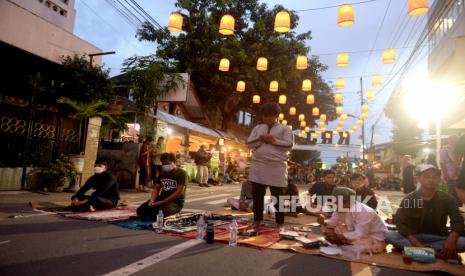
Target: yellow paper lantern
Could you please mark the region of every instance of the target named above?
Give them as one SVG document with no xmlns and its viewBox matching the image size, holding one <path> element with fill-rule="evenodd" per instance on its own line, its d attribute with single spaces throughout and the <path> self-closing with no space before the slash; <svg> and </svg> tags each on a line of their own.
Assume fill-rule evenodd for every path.
<svg viewBox="0 0 465 276">
<path fill-rule="evenodd" d="M 302 91 L 308 92 L 311 91 L 312 85 L 312 84 L 311 80 L 307 79 L 305 80 L 303 80 L 302 85 Z"/>
<path fill-rule="evenodd" d="M 234 17 L 228 14 L 227 14 L 223 16 L 222 17 L 220 23 L 219 32 L 224 35 L 230 35 L 234 34 L 234 28 L 235 22 Z"/>
<path fill-rule="evenodd" d="M 318 136 L 321 135 L 321 131 L 317 131 L 314 133 Z"/>
<path fill-rule="evenodd" d="M 354 132 L 354 130 L 349 130 L 348 132 L 351 136 Z"/>
<path fill-rule="evenodd" d="M 429 7 L 428 6 L 428 0 L 408 0 L 408 15 L 411 16 L 419 16 L 424 14 L 428 12 Z"/>
<path fill-rule="evenodd" d="M 243 81 L 239 81 L 237 82 L 236 91 L 240 92 L 244 92 L 245 90 L 245 82 Z"/>
<path fill-rule="evenodd" d="M 383 51 L 383 63 L 386 64 L 391 64 L 395 62 L 396 58 L 396 54 L 395 49 L 387 49 Z"/>
<path fill-rule="evenodd" d="M 224 58 L 223 57 L 220 61 L 219 70 L 225 72 L 229 71 L 229 69 L 230 61 L 228 59 Z"/>
<path fill-rule="evenodd" d="M 295 115 L 296 113 L 296 108 L 295 107 L 291 107 L 289 110 L 289 115 Z"/>
<path fill-rule="evenodd" d="M 300 123 L 300 127 L 303 128 L 307 127 L 306 126 L 306 122 L 305 121 L 301 121 Z"/>
<path fill-rule="evenodd" d="M 299 121 L 304 121 L 305 119 L 305 115 L 303 114 L 299 114 Z"/>
<path fill-rule="evenodd" d="M 287 125 L 288 121 L 287 123 L 287 120 L 282 120 L 282 124 L 285 125 Z"/>
<path fill-rule="evenodd" d="M 370 101 L 374 99 L 374 92 L 370 90 L 368 91 L 367 92 L 366 97 L 368 101 Z"/>
<path fill-rule="evenodd" d="M 304 131 L 307 133 L 311 132 L 310 131 L 310 127 L 307 126 L 307 128 L 306 126 Z"/>
<path fill-rule="evenodd" d="M 297 58 L 296 67 L 298 70 L 302 70 L 307 69 L 308 65 L 307 56 L 298 56 Z"/>
<path fill-rule="evenodd" d="M 333 132 L 333 135 L 337 135 L 338 134 L 337 130 L 333 130 L 332 134 Z"/>
<path fill-rule="evenodd" d="M 337 126 L 340 127 L 342 127 L 344 125 L 344 121 L 338 121 L 338 122 Z"/>
<path fill-rule="evenodd" d="M 321 132 L 325 132 L 326 131 L 326 127 L 324 126 L 325 127 L 321 127 L 320 130 Z"/>
<path fill-rule="evenodd" d="M 318 136 L 317 135 L 316 133 L 311 133 L 311 138 L 314 139 Z"/>
<path fill-rule="evenodd" d="M 181 14 L 176 12 L 171 14 L 169 18 L 168 27 L 167 27 L 170 32 L 182 32 L 183 18 Z"/>
<path fill-rule="evenodd" d="M 343 131 L 342 127 L 337 127 L 337 130 L 339 133 Z"/>
<path fill-rule="evenodd" d="M 269 87 L 269 91 L 272 92 L 277 92 L 279 88 L 279 84 L 278 81 L 271 81 Z"/>
<path fill-rule="evenodd" d="M 382 80 L 381 76 L 377 75 L 376 75 L 372 77 L 372 85 L 375 86 L 381 86 L 382 84 Z"/>
<path fill-rule="evenodd" d="M 337 90 L 341 90 L 345 88 L 345 79 L 341 77 L 337 78 L 336 81 L 335 86 Z"/>
<path fill-rule="evenodd" d="M 260 57 L 257 61 L 257 65 L 256 69 L 259 71 L 266 71 L 268 66 L 268 62 L 266 58 L 264 57 Z"/>
<path fill-rule="evenodd" d="M 258 95 L 254 95 L 253 98 L 253 103 L 255 104 L 259 104 L 260 102 L 260 96 Z"/>
<path fill-rule="evenodd" d="M 363 124 L 363 120 L 362 119 L 358 119 L 360 120 L 357 120 L 357 125 L 362 125 Z"/>
<path fill-rule="evenodd" d="M 278 102 L 280 103 L 278 104 L 286 104 L 287 98 L 285 95 L 280 95 L 279 98 Z"/>
<path fill-rule="evenodd" d="M 321 114 L 320 116 L 320 120 L 321 122 L 325 122 L 327 118 L 326 114 Z"/>
<path fill-rule="evenodd" d="M 352 130 L 353 128 L 353 131 L 356 131 L 358 129 L 358 125 L 354 125 L 356 126 L 353 126 Z"/>
<path fill-rule="evenodd" d="M 318 107 L 314 107 L 312 110 L 312 115 L 315 116 L 319 116 L 319 108 Z"/>
<path fill-rule="evenodd" d="M 306 133 L 303 129 L 301 132 L 300 130 L 299 136 L 303 138 L 306 136 Z"/>
<path fill-rule="evenodd" d="M 289 32 L 290 30 L 290 16 L 288 12 L 284 11 L 280 11 L 276 16 L 275 18 L 274 29 L 277 32 L 282 33 Z"/>
<path fill-rule="evenodd" d="M 339 93 L 335 94 L 335 103 L 338 104 L 342 104 L 343 100 L 343 95 Z"/>
<path fill-rule="evenodd" d="M 368 104 L 364 103 L 364 105 L 363 103 L 361 107 L 362 113 L 364 113 L 368 112 L 368 107 L 369 109 Z"/>
<path fill-rule="evenodd" d="M 341 27 L 349 27 L 353 25 L 355 21 L 354 10 L 351 4 L 344 4 L 339 7 L 338 16 L 338 26 Z"/>
<path fill-rule="evenodd" d="M 315 100 L 314 95 L 307 95 L 307 99 L 306 100 L 307 104 L 314 104 L 315 102 Z"/>
<path fill-rule="evenodd" d="M 331 133 L 327 132 L 325 134 L 325 138 L 328 139 L 332 138 L 331 137 Z"/>
<path fill-rule="evenodd" d="M 348 136 L 348 135 L 345 131 L 343 134 L 343 138 L 347 138 Z"/>
<path fill-rule="evenodd" d="M 341 115 L 343 112 L 343 107 L 341 106 L 337 106 L 336 109 L 336 113 L 337 115 Z"/>
<path fill-rule="evenodd" d="M 283 120 L 284 118 L 284 114 L 282 113 L 281 112 L 278 116 L 278 120 Z"/>
<path fill-rule="evenodd" d="M 337 55 L 337 61 L 336 65 L 339 67 L 347 67 L 349 63 L 349 54 L 346 52 L 342 52 Z"/>
<path fill-rule="evenodd" d="M 361 116 L 363 120 L 366 120 L 368 117 L 368 113 L 362 113 L 362 116 Z"/>
<path fill-rule="evenodd" d="M 346 115 L 348 114 L 342 114 L 341 116 L 341 120 L 344 121 L 346 120 L 348 116 Z"/>
<path fill-rule="evenodd" d="M 320 128 L 326 127 L 325 126 L 325 122 L 319 122 L 319 124 Z"/>
</svg>

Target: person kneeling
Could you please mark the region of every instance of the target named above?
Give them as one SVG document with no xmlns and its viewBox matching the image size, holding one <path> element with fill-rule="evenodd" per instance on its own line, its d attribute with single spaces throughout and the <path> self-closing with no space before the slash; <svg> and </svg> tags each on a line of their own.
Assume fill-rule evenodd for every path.
<svg viewBox="0 0 465 276">
<path fill-rule="evenodd" d="M 119 189 L 116 177 L 111 173 L 107 171 L 107 162 L 103 160 L 96 160 L 94 170 L 94 175 L 87 180 L 84 186 L 82 186 L 76 194 L 72 196 L 71 201 L 72 199 L 70 210 L 77 211 L 90 211 L 110 209 L 116 207 L 119 199 Z M 90 196 L 84 194 L 92 188 L 96 190 Z"/>
<path fill-rule="evenodd" d="M 390 231 L 386 233 L 386 241 L 391 244 L 398 250 L 402 250 L 405 246 L 424 247 L 430 247 L 436 250 L 438 253 L 437 257 L 444 259 L 458 259 L 458 252 L 465 252 L 465 238 L 460 236 L 464 230 L 464 219 L 461 215 L 459 210 L 457 201 L 450 194 L 436 190 L 441 181 L 441 171 L 433 165 L 427 164 L 420 167 L 418 171 L 417 180 L 420 184 L 420 189 L 407 195 L 402 201 L 394 217 L 394 222 L 398 231 Z M 450 222 L 450 233 L 446 225 L 449 216 Z"/>
<path fill-rule="evenodd" d="M 183 207 L 187 180 L 187 174 L 183 169 L 175 167 L 176 159 L 175 154 L 169 153 L 163 153 L 160 158 L 162 165 L 162 172 L 157 179 L 150 200 L 149 200 L 138 207 L 137 212 L 138 217 L 144 220 L 155 220 L 160 209 L 163 212 L 164 216 L 169 216 L 180 212 Z"/>
<path fill-rule="evenodd" d="M 360 202 L 355 200 L 356 193 L 352 189 L 340 187 L 334 188 L 332 195 L 335 197 L 336 210 L 332 215 L 330 219 L 326 220 L 322 214 L 318 219 L 319 223 L 326 226 L 325 235 L 326 239 L 330 242 L 338 244 L 350 244 L 359 246 L 362 253 L 368 253 L 372 254 L 384 252 L 385 247 L 384 237 L 387 229 L 382 220 L 372 208 Z M 338 208 L 343 207 L 343 210 Z"/>
</svg>

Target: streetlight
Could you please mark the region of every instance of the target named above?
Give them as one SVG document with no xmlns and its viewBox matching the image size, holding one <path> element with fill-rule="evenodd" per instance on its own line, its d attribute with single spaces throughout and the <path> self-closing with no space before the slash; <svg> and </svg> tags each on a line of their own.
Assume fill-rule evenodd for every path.
<svg viewBox="0 0 465 276">
<path fill-rule="evenodd" d="M 117 52 L 113 51 L 109 51 L 111 52 L 104 52 L 100 53 L 88 54 L 88 55 L 90 58 L 90 65 L 92 68 L 93 61 L 93 57 L 96 56 L 100 56 L 105 55 L 114 54 Z"/>
</svg>

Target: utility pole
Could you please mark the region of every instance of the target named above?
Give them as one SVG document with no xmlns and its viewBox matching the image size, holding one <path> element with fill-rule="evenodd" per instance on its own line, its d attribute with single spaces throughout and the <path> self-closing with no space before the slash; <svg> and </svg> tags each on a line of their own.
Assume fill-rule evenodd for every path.
<svg viewBox="0 0 465 276">
<path fill-rule="evenodd" d="M 95 56 L 99 56 L 113 54 L 117 53 L 114 51 L 110 51 L 112 52 L 104 52 L 100 53 L 88 54 L 88 55 L 90 58 L 90 65 L 92 68 L 93 61 L 93 57 Z"/>
<path fill-rule="evenodd" d="M 365 121 L 363 117 L 364 116 L 361 116 L 362 122 L 362 159 L 366 158 L 365 157 Z M 361 109 L 364 103 L 363 85 L 363 79 L 364 78 L 360 77 L 360 95 L 361 107 L 360 105 Z"/>
</svg>

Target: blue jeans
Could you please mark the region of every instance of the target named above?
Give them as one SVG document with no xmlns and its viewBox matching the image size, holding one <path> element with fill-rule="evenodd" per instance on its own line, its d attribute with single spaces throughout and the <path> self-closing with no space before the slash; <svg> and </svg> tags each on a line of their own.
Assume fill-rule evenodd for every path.
<svg viewBox="0 0 465 276">
<path fill-rule="evenodd" d="M 413 236 L 421 243 L 426 246 L 434 249 L 437 251 L 441 251 L 444 245 L 444 244 L 448 237 L 446 236 L 441 236 L 429 234 L 414 234 Z M 411 246 L 411 242 L 398 232 L 396 231 L 387 231 L 385 235 L 386 242 L 391 244 L 395 247 L 402 250 L 404 246 Z M 465 252 L 465 237 L 459 237 L 457 244 L 457 252 Z"/>
</svg>

